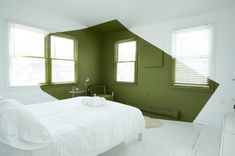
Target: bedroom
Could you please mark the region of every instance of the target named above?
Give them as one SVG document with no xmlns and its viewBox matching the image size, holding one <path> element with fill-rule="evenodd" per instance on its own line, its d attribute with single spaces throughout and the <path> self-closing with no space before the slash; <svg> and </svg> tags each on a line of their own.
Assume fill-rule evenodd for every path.
<svg viewBox="0 0 235 156">
<path fill-rule="evenodd" d="M 46 80 L 42 86 L 27 86 L 15 87 L 9 86 L 11 68 L 9 66 L 9 24 L 13 24 L 33 28 L 44 31 L 48 34 L 59 32 L 66 32 L 66 35 L 75 36 L 78 41 L 78 65 L 75 69 L 77 82 L 76 86 L 84 90 L 84 81 L 87 76 L 90 80 L 86 85 L 105 85 L 110 89 L 114 91 L 114 100 L 125 104 L 134 106 L 141 109 L 145 115 L 155 118 L 161 118 L 178 120 L 193 123 L 198 123 L 218 129 L 220 135 L 222 135 L 224 115 L 227 113 L 234 113 L 233 105 L 234 77 L 233 51 L 234 47 L 234 2 L 229 0 L 225 1 L 212 1 L 212 0 L 193 2 L 181 1 L 189 6 L 186 9 L 177 2 L 159 1 L 154 2 L 152 1 L 133 3 L 135 1 L 127 1 L 125 6 L 122 6 L 123 1 L 117 2 L 113 2 L 105 1 L 101 3 L 89 1 L 83 2 L 70 1 L 68 2 L 43 1 L 25 0 L 20 3 L 14 0 L 5 1 L 3 0 L 0 6 L 0 37 L 0 96 L 7 98 L 14 99 L 26 105 L 35 103 L 39 103 L 61 99 L 68 99 L 72 96 L 69 92 L 75 84 L 48 84 L 52 82 L 52 77 L 48 76 L 54 71 L 51 71 L 44 75 Z M 186 88 L 180 88 L 177 86 L 171 86 L 172 70 L 172 58 L 174 58 L 172 47 L 172 35 L 179 30 L 185 30 L 189 28 L 196 28 L 209 25 L 212 26 L 213 42 L 212 41 L 213 51 L 211 57 L 209 78 L 213 81 L 214 88 L 209 91 L 201 90 L 194 87 Z M 137 53 L 134 77 L 136 83 L 131 85 L 115 82 L 115 69 L 114 57 L 115 51 L 114 47 L 115 41 L 121 41 L 127 39 L 137 39 Z M 122 155 L 123 151 L 127 150 L 125 146 L 121 145 L 112 151 L 107 151 Z M 153 62 L 151 56 L 152 51 L 154 53 L 153 57 L 157 57 L 158 62 Z M 217 155 L 219 155 L 220 150 L 219 144 L 223 141 L 218 141 L 217 148 Z M 46 70 L 51 69 L 51 66 L 46 66 Z M 146 54 L 150 52 L 150 57 Z M 65 4 L 69 6 L 64 8 Z M 130 8 L 134 4 L 136 6 Z M 143 142 L 145 137 L 143 134 Z"/>
</svg>

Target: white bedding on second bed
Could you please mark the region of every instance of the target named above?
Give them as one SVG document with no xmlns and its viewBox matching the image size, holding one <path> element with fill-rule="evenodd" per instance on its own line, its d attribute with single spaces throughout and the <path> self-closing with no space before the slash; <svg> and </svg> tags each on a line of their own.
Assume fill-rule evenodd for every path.
<svg viewBox="0 0 235 156">
<path fill-rule="evenodd" d="M 136 138 L 138 133 L 142 132 L 144 128 L 144 120 L 141 111 L 136 108 L 109 101 L 103 106 L 93 107 L 82 104 L 81 100 L 88 97 L 81 97 L 65 100 L 36 104 L 27 106 L 28 109 L 35 114 L 42 124 L 50 131 L 56 142 L 45 148 L 31 151 L 25 151 L 19 150 L 0 144 L 0 153 L 6 156 L 13 156 L 15 155 L 20 156 L 22 155 L 33 156 L 93 156 L 103 152 L 120 143 L 128 136 L 136 133 Z"/>
</svg>

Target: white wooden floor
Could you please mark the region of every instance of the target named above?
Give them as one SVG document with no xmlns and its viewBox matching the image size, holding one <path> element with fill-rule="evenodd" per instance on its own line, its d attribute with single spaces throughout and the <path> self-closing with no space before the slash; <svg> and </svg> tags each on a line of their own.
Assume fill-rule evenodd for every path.
<svg viewBox="0 0 235 156">
<path fill-rule="evenodd" d="M 136 136 L 130 137 L 126 142 L 98 156 L 173 156 L 177 155 L 184 156 L 191 156 L 187 154 L 179 154 L 178 148 L 181 147 L 181 144 L 184 144 L 182 136 L 189 137 L 191 132 L 190 129 L 188 134 L 187 132 L 188 130 L 180 126 L 169 127 L 167 131 L 159 127 L 160 128 L 145 129 L 143 135 L 143 141 L 138 141 Z M 221 136 L 221 132 L 213 128 L 205 127 L 202 128 L 202 132 L 200 135 L 200 142 L 195 155 L 193 153 L 193 156 L 219 156 Z M 167 137 L 163 136 L 167 134 Z M 167 151 L 168 149 L 173 151 Z"/>
</svg>

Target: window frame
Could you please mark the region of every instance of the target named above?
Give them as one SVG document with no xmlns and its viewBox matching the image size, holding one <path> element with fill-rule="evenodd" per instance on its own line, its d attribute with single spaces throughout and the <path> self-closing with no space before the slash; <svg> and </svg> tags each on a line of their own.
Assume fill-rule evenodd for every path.
<svg viewBox="0 0 235 156">
<path fill-rule="evenodd" d="M 187 83 L 189 84 L 183 83 L 175 83 L 176 62 L 176 54 L 175 50 L 176 36 L 175 34 L 178 32 L 183 32 L 188 31 L 199 30 L 203 28 L 209 28 L 210 34 L 210 50 L 208 54 L 208 74 L 209 74 L 211 74 L 213 72 L 212 65 L 214 61 L 211 59 L 215 59 L 214 56 L 214 26 L 211 24 L 207 24 L 199 26 L 195 26 L 188 28 L 184 28 L 172 31 L 172 48 L 173 56 L 170 67 L 171 67 L 170 85 L 171 88 L 176 88 L 189 90 L 204 91 L 213 91 L 215 88 L 215 82 L 210 79 L 209 76 L 209 75 L 207 77 L 207 84 L 193 84 Z"/>
<path fill-rule="evenodd" d="M 44 38 L 44 50 L 46 47 L 45 41 L 46 35 L 48 32 L 43 30 L 39 28 L 37 28 L 23 24 L 13 22 L 9 22 L 8 25 L 8 67 L 7 76 L 8 74 L 7 80 L 8 78 L 7 84 L 8 88 L 33 88 L 37 87 L 46 82 L 46 60 L 45 49 L 44 51 L 44 55 L 42 56 L 35 56 L 25 55 L 19 56 L 14 56 L 12 46 L 12 42 L 13 38 L 11 29 L 14 27 L 24 29 L 29 31 L 42 33 L 45 35 Z M 15 57 L 15 58 L 19 57 L 26 58 L 38 59 L 42 59 L 44 62 L 44 82 L 39 82 L 38 84 L 22 85 L 12 85 L 11 82 L 11 77 L 12 63 L 12 59 Z"/>
<path fill-rule="evenodd" d="M 76 37 L 72 36 L 62 33 L 51 33 L 53 34 L 49 34 L 46 38 L 46 51 L 45 49 L 46 57 L 46 85 L 51 85 L 68 84 L 73 84 L 78 83 L 78 39 Z M 52 58 L 51 53 L 51 37 L 53 36 L 60 37 L 70 39 L 74 41 L 74 58 L 73 60 L 67 59 L 56 58 Z M 73 61 L 74 63 L 74 81 L 69 81 L 57 82 L 53 82 L 52 79 L 52 60 L 70 61 Z"/>
<path fill-rule="evenodd" d="M 127 39 L 123 39 L 115 41 L 115 47 L 114 45 L 115 49 L 114 62 L 114 69 L 115 67 L 114 72 L 115 70 L 114 78 L 115 82 L 119 84 L 132 85 L 136 86 L 137 84 L 137 76 L 138 68 L 137 70 L 138 56 L 138 42 L 137 38 L 129 38 Z M 119 63 L 118 60 L 118 44 L 128 42 L 132 42 L 130 41 L 135 41 L 136 43 L 135 61 L 120 61 L 122 62 L 126 62 L 126 63 L 130 62 L 134 62 L 134 82 L 120 81 L 117 80 L 117 64 Z"/>
</svg>

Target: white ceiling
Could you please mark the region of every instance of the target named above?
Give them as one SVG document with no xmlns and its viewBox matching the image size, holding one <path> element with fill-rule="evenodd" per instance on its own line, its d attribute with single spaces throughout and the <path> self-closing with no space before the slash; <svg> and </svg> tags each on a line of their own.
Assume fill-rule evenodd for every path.
<svg viewBox="0 0 235 156">
<path fill-rule="evenodd" d="M 26 3 L 37 7 L 57 14 L 86 26 L 90 26 L 102 23 L 110 20 L 117 19 L 130 28 L 132 27 L 139 26 L 171 20 L 204 13 L 233 7 L 235 6 L 235 0 L 117 0 L 65 0 L 14 0 L 15 4 L 19 3 Z"/>
</svg>

